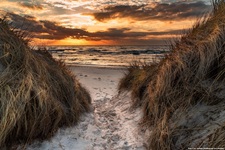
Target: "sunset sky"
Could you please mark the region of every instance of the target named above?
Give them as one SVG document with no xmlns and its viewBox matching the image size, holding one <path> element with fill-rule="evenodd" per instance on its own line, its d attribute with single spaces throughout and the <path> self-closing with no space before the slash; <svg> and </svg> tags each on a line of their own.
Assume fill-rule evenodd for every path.
<svg viewBox="0 0 225 150">
<path fill-rule="evenodd" d="M 33 43 L 39 45 L 141 45 L 164 44 L 171 38 L 176 38 L 186 30 L 191 27 L 197 18 L 210 11 L 210 0 L 0 0 L 0 9 L 2 14 L 7 12 L 9 18 L 13 23 L 13 25 L 23 30 L 29 31 L 34 39 L 33 38 Z"/>
</svg>

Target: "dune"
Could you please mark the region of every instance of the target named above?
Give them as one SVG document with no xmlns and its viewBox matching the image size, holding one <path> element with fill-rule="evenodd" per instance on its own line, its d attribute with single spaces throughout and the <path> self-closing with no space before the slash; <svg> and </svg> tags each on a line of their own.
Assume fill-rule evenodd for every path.
<svg viewBox="0 0 225 150">
<path fill-rule="evenodd" d="M 163 58 L 160 62 L 141 66 L 136 65 L 130 67 L 127 73 L 120 82 L 120 91 L 129 90 L 133 92 L 132 96 L 134 104 L 138 103 L 144 113 L 142 117 L 142 125 L 152 131 L 148 139 L 148 149 L 173 149 L 210 148 L 225 148 L 225 100 L 225 68 L 225 47 L 224 43 L 225 39 L 225 2 L 222 0 L 217 0 L 213 2 L 212 12 L 207 15 L 198 21 L 189 32 L 182 36 L 180 40 L 176 41 L 171 47 L 171 52 Z"/>
<path fill-rule="evenodd" d="M 29 43 L 28 39 L 24 37 L 24 33 L 15 29 L 11 28 L 5 18 L 0 20 L 0 56 L 0 125 L 0 150 L 4 147 L 8 149 L 17 144 L 28 144 L 37 139 L 42 140 L 50 138 L 61 127 L 75 125 L 79 120 L 81 114 L 90 110 L 90 105 L 91 99 L 87 90 L 81 86 L 81 85 L 70 70 L 61 62 L 54 60 L 48 52 L 42 51 L 35 51 L 30 48 L 28 44 Z"/>
</svg>

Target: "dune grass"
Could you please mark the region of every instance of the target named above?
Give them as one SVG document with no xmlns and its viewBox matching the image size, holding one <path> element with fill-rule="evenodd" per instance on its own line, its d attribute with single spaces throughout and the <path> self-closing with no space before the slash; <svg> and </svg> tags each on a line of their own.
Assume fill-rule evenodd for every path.
<svg viewBox="0 0 225 150">
<path fill-rule="evenodd" d="M 189 32 L 182 36 L 180 40 L 173 45 L 171 53 L 169 54 L 156 65 L 149 64 L 147 68 L 154 68 L 154 71 L 150 73 L 141 67 L 131 67 L 126 76 L 121 80 L 120 89 L 132 90 L 135 99 L 139 99 L 144 112 L 143 120 L 143 124 L 153 129 L 149 141 L 149 149 L 183 149 L 203 147 L 219 148 L 224 147 L 225 140 L 225 116 L 224 118 L 225 110 L 225 44 L 225 2 L 222 0 L 215 0 L 213 3 L 213 9 L 211 13 L 198 21 Z M 146 96 L 138 96 L 139 90 Z M 147 88 L 141 89 L 144 81 Z"/>
<path fill-rule="evenodd" d="M 56 132 L 59 127 L 75 125 L 79 120 L 80 115 L 85 112 L 89 111 L 91 99 L 89 94 L 86 89 L 82 87 L 70 70 L 67 69 L 65 65 L 61 62 L 54 60 L 48 52 L 44 51 L 33 51 L 28 45 L 28 41 L 24 37 L 23 32 L 10 28 L 7 21 L 4 19 L 0 19 L 0 64 L 1 64 L 0 71 L 0 147 L 11 147 L 12 145 L 24 143 L 29 143 L 36 139 L 42 140 L 51 137 Z"/>
<path fill-rule="evenodd" d="M 153 78 L 154 78 L 154 72 L 156 71 L 157 67 L 157 62 L 154 62 L 150 65 L 147 64 L 142 62 L 135 62 L 131 64 L 130 65 L 127 69 L 127 71 L 124 76 L 120 81 L 118 87 L 118 88 L 120 91 L 120 93 L 127 91 L 131 91 L 132 101 L 133 99 L 132 106 L 134 108 L 140 107 L 143 103 L 142 99 L 143 100 L 145 95 L 145 91 L 146 91 L 148 86 L 148 82 Z"/>
</svg>

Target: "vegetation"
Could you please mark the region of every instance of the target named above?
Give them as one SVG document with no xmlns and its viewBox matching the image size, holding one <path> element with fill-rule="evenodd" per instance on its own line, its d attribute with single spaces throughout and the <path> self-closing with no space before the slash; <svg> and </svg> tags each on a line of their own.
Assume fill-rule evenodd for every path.
<svg viewBox="0 0 225 150">
<path fill-rule="evenodd" d="M 44 51 L 33 51 L 28 45 L 28 40 L 25 38 L 23 33 L 15 29 L 10 28 L 7 21 L 4 19 L 0 19 L 0 97 L 0 147 L 10 147 L 15 144 L 31 142 L 36 139 L 45 139 L 51 137 L 57 130 L 60 127 L 73 125 L 79 121 L 79 118 L 82 113 L 89 111 L 90 103 L 91 99 L 88 92 L 80 84 L 75 78 L 75 76 L 66 68 L 64 64 L 53 59 L 49 53 Z"/>
<path fill-rule="evenodd" d="M 142 99 L 143 101 L 145 94 L 146 89 L 147 91 L 148 84 L 151 79 L 154 78 L 154 72 L 156 71 L 157 67 L 157 62 L 155 62 L 150 65 L 147 64 L 142 62 L 134 62 L 134 63 L 129 66 L 131 67 L 128 67 L 127 71 L 124 77 L 120 80 L 118 89 L 122 92 L 127 91 L 125 90 L 131 91 L 131 94 L 133 102 L 133 108 L 136 108 L 142 105 L 143 103 Z"/>
<path fill-rule="evenodd" d="M 222 0 L 213 0 L 213 9 L 211 13 L 198 21 L 189 32 L 182 36 L 180 40 L 175 43 L 172 47 L 171 53 L 167 55 L 158 63 L 150 64 L 144 67 L 132 66 L 129 68 L 128 73 L 121 81 L 120 86 L 120 90 L 131 90 L 133 96 L 134 102 L 140 102 L 143 109 L 143 125 L 153 129 L 149 141 L 149 149 L 183 149 L 203 147 L 220 148 L 225 146 L 225 97 L 225 23 L 225 2 Z M 140 95 L 139 93 L 145 93 Z"/>
</svg>

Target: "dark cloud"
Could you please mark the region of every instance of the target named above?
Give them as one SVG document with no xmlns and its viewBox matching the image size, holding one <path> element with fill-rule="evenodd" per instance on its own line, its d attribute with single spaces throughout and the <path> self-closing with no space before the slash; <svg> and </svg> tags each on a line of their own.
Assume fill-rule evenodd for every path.
<svg viewBox="0 0 225 150">
<path fill-rule="evenodd" d="M 43 32 L 47 32 L 45 31 L 43 26 L 40 22 L 36 21 L 36 18 L 32 16 L 27 16 L 29 15 L 21 16 L 13 13 L 9 13 L 6 15 L 8 15 L 12 23 L 12 26 L 16 27 L 14 28 L 19 28 L 19 29 L 33 33 L 34 32 L 38 33 L 38 32 L 42 33 Z"/>
<path fill-rule="evenodd" d="M 205 4 L 202 0 L 197 2 L 188 3 L 180 2 L 176 2 L 168 4 L 169 3 L 154 3 L 154 6 L 143 5 L 141 6 L 136 6 L 120 5 L 108 6 L 101 11 L 102 12 L 93 13 L 93 17 L 94 16 L 96 20 L 101 21 L 117 18 L 129 17 L 133 18 L 137 20 L 175 20 L 191 18 L 197 17 L 202 15 L 210 9 L 210 6 Z"/>
<path fill-rule="evenodd" d="M 101 39 L 108 40 L 118 40 L 128 38 L 132 38 L 136 37 L 135 38 L 147 36 L 149 34 L 146 32 L 130 32 L 130 29 L 128 28 L 117 29 L 115 28 L 110 28 L 106 31 L 101 31 L 89 34 L 89 35 L 88 39 L 91 40 L 103 40 Z"/>
<path fill-rule="evenodd" d="M 103 40 L 112 40 L 116 41 L 121 40 L 130 40 L 141 41 L 137 39 L 147 38 L 145 37 L 149 36 L 154 36 L 171 35 L 181 35 L 185 33 L 187 31 L 185 30 L 172 30 L 161 32 L 135 32 L 129 31 L 132 29 L 126 28 L 119 29 L 113 28 L 111 28 L 106 31 L 101 31 L 93 33 L 90 33 L 88 37 L 85 38 L 89 40 L 94 40 L 98 41 Z"/>
<path fill-rule="evenodd" d="M 149 35 L 157 35 L 155 36 L 164 35 L 180 35 L 184 34 L 189 30 L 180 29 L 182 30 L 179 29 L 177 30 L 171 30 L 160 32 L 148 32 Z"/>
<path fill-rule="evenodd" d="M 146 43 L 150 41 L 154 44 L 153 40 L 158 42 L 161 40 L 157 39 L 141 40 L 147 38 L 147 36 L 154 35 L 152 36 L 173 35 L 179 35 L 185 32 L 183 31 L 185 30 L 173 30 L 162 32 L 135 32 L 128 28 L 123 28 L 119 29 L 115 28 L 110 28 L 106 31 L 100 31 L 92 33 L 85 30 L 79 29 L 67 28 L 60 25 L 54 22 L 44 20 L 38 21 L 37 21 L 35 17 L 29 16 L 21 16 L 13 13 L 9 13 L 8 15 L 12 21 L 12 25 L 17 28 L 30 33 L 36 38 L 44 39 L 59 40 L 64 39 L 70 37 L 70 38 L 79 39 L 83 39 L 95 41 L 108 40 L 112 40 L 116 42 L 124 41 L 126 45 L 126 43 L 135 44 L 132 42 L 139 43 Z"/>
<path fill-rule="evenodd" d="M 8 15 L 10 18 L 12 22 L 12 26 L 31 33 L 34 37 L 44 39 L 53 39 L 57 40 L 64 39 L 68 37 L 77 38 L 83 38 L 81 37 L 86 36 L 89 34 L 86 30 L 68 28 L 61 26 L 54 22 L 44 20 L 38 21 L 33 17 L 29 16 L 21 16 L 13 13 L 9 13 Z"/>
<path fill-rule="evenodd" d="M 19 5 L 23 7 L 35 10 L 42 10 L 43 8 L 44 7 L 40 4 L 36 4 L 28 2 L 19 2 Z"/>
<path fill-rule="evenodd" d="M 67 28 L 61 26 L 56 23 L 48 21 L 40 21 L 47 30 L 47 33 L 51 36 L 47 37 L 45 35 L 44 37 L 49 39 L 50 37 L 54 39 L 63 39 L 68 37 L 77 38 L 82 38 L 83 36 L 87 36 L 89 33 L 86 31 L 81 29 L 77 29 Z M 41 37 L 39 38 L 43 38 L 43 36 Z"/>
</svg>

